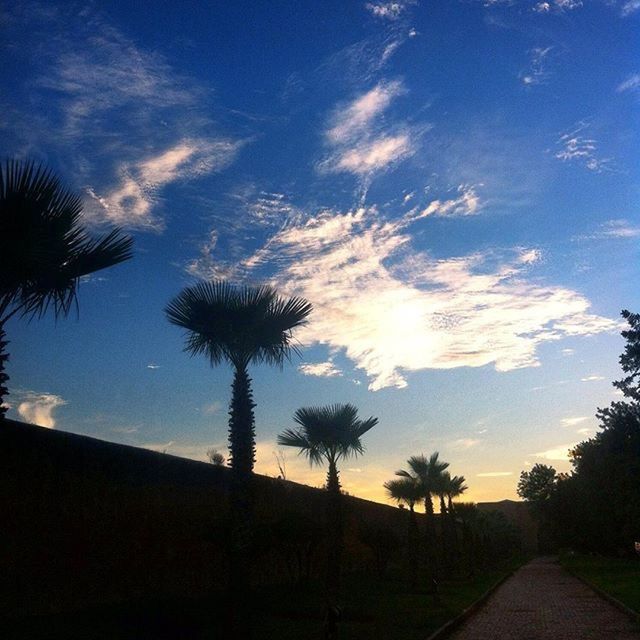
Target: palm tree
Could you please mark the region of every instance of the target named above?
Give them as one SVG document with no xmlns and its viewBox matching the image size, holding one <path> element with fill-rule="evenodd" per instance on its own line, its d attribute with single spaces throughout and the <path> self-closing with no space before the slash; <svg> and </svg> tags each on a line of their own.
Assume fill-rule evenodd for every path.
<svg viewBox="0 0 640 640">
<path fill-rule="evenodd" d="M 458 497 L 468 490 L 464 476 L 454 476 L 449 479 L 447 492 L 448 504 L 448 512 L 453 513 L 453 498 Z"/>
<path fill-rule="evenodd" d="M 327 567 L 327 593 L 329 607 L 336 607 L 339 592 L 342 544 L 342 510 L 341 489 L 337 465 L 340 459 L 344 459 L 364 453 L 364 447 L 360 438 L 378 423 L 378 419 L 373 417 L 363 420 L 358 419 L 356 407 L 350 404 L 335 404 L 323 407 L 306 407 L 298 409 L 294 415 L 294 421 L 300 426 L 284 430 L 277 439 L 279 445 L 295 447 L 309 459 L 311 465 L 328 464 L 327 481 L 328 500 L 327 505 L 327 518 L 330 540 Z"/>
<path fill-rule="evenodd" d="M 436 494 L 443 472 L 448 468 L 449 464 L 439 460 L 439 452 L 434 452 L 428 459 L 423 455 L 409 457 L 407 463 L 411 471 L 401 470 L 395 472 L 398 476 L 411 479 L 421 485 L 426 517 L 425 536 L 425 547 L 427 567 L 431 575 L 431 580 L 435 584 L 435 533 L 434 510 L 432 495 Z"/>
<path fill-rule="evenodd" d="M 30 162 L 8 161 L 0 168 L 0 254 L 2 262 L 0 269 L 0 419 L 4 419 L 6 410 L 1 401 L 8 393 L 7 385 L 8 377 L 4 370 L 8 357 L 5 327 L 7 321 L 15 315 L 26 317 L 41 317 L 50 307 L 56 317 L 65 316 L 77 302 L 78 285 L 81 277 L 122 262 L 132 257 L 132 239 L 117 228 L 97 239 L 88 236 L 81 224 L 82 208 L 81 198 L 62 187 L 51 171 Z"/>
<path fill-rule="evenodd" d="M 385 482 L 384 486 L 390 498 L 402 505 L 407 505 L 409 509 L 409 521 L 407 538 L 409 567 L 409 580 L 411 589 L 415 589 L 417 578 L 418 559 L 417 556 L 419 532 L 415 512 L 415 506 L 423 497 L 421 483 L 414 478 L 401 477 Z"/>
<path fill-rule="evenodd" d="M 248 369 L 250 364 L 264 363 L 281 367 L 296 349 L 293 341 L 292 330 L 306 323 L 312 308 L 311 304 L 299 297 L 287 299 L 278 296 L 275 290 L 267 286 L 254 287 L 244 286 L 237 287 L 222 281 L 200 283 L 186 288 L 166 306 L 165 312 L 170 322 L 186 330 L 185 351 L 192 355 L 205 355 L 213 366 L 225 361 L 232 365 L 234 374 L 229 415 L 229 444 L 231 475 L 232 563 L 233 569 L 230 573 L 230 588 L 236 619 L 233 623 L 236 635 L 251 635 L 247 625 L 249 606 L 244 596 L 248 586 L 249 563 L 248 556 L 252 526 L 252 500 L 251 479 L 255 458 L 255 430 L 254 405 Z"/>
</svg>

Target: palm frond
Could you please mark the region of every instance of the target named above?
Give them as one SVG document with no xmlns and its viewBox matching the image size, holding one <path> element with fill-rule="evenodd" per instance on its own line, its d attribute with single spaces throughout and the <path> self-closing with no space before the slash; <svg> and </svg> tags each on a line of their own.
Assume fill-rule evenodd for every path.
<svg viewBox="0 0 640 640">
<path fill-rule="evenodd" d="M 361 440 L 362 435 L 375 426 L 378 422 L 377 418 L 371 417 L 363 421 L 357 418 L 357 408 L 350 404 L 335 404 L 321 407 L 301 407 L 294 414 L 293 419 L 300 427 L 296 430 L 286 430 L 282 435 L 286 437 L 281 441 L 279 436 L 278 442 L 287 446 L 296 446 L 304 450 L 313 464 L 317 464 L 323 459 L 336 463 L 337 459 L 360 455 L 364 452 L 364 446 Z"/>
<path fill-rule="evenodd" d="M 246 286 L 237 287 L 223 281 L 199 282 L 186 288 L 167 305 L 165 311 L 169 321 L 187 331 L 185 350 L 193 355 L 204 354 L 208 356 L 212 364 L 217 364 L 225 358 L 237 367 L 245 367 L 251 362 L 281 365 L 291 352 L 292 329 L 305 323 L 312 306 L 301 299 L 284 300 L 269 286 L 252 287 Z M 287 313 L 280 313 L 283 308 Z"/>
<path fill-rule="evenodd" d="M 81 225 L 82 202 L 79 197 L 63 187 L 52 172 L 32 163 L 7 161 L 0 170 L 0 252 L 3 262 L 0 278 L 0 307 L 4 311 L 11 305 L 25 315 L 41 315 L 52 307 L 56 315 L 66 315 L 75 301 L 80 277 L 119 263 L 131 257 L 132 240 L 117 229 L 98 239 L 92 240 Z"/>
</svg>

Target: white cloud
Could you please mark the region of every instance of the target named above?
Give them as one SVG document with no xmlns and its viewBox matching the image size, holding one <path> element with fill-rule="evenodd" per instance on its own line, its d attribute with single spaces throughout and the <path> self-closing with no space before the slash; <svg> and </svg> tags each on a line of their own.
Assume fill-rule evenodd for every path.
<svg viewBox="0 0 640 640">
<path fill-rule="evenodd" d="M 345 171 L 360 175 L 366 175 L 380 170 L 412 154 L 414 150 L 408 134 L 401 134 L 394 136 L 382 136 L 371 141 L 364 141 L 349 149 L 345 149 L 330 166 L 335 171 Z"/>
<path fill-rule="evenodd" d="M 349 142 L 357 137 L 367 133 L 376 117 L 386 110 L 394 98 L 400 95 L 404 92 L 402 85 L 398 80 L 391 82 L 382 82 L 349 104 L 334 113 L 330 127 L 326 133 L 326 137 L 331 143 L 338 144 Z"/>
<path fill-rule="evenodd" d="M 565 348 L 561 350 L 561 354 L 564 356 L 570 356 L 574 355 L 575 351 L 574 349 L 570 348 Z"/>
<path fill-rule="evenodd" d="M 537 85 L 546 83 L 550 75 L 546 68 L 547 57 L 553 49 L 552 45 L 547 47 L 535 47 L 529 52 L 530 58 L 529 67 L 519 75 L 523 84 L 527 86 Z"/>
<path fill-rule="evenodd" d="M 17 408 L 17 412 L 22 419 L 30 423 L 53 429 L 57 423 L 53 413 L 56 408 L 68 404 L 64 399 L 57 395 L 46 393 L 24 392 L 19 392 L 16 394 L 20 399 Z"/>
<path fill-rule="evenodd" d="M 408 7 L 416 2 L 412 0 L 406 1 L 374 2 L 370 2 L 365 5 L 366 9 L 374 15 L 375 17 L 390 20 L 397 20 Z"/>
<path fill-rule="evenodd" d="M 393 99 L 405 92 L 400 81 L 378 83 L 375 87 L 349 103 L 337 109 L 332 116 L 325 134 L 326 141 L 331 150 L 329 156 L 318 164 L 318 170 L 322 172 L 347 172 L 362 177 L 367 176 L 386 168 L 396 162 L 413 154 L 415 150 L 414 139 L 418 132 L 407 127 L 397 127 L 393 130 L 381 131 L 376 125 L 381 115 L 389 106 Z"/>
<path fill-rule="evenodd" d="M 592 381 L 598 381 L 605 380 L 605 377 L 600 375 L 592 375 L 581 378 L 582 383 L 583 382 Z"/>
<path fill-rule="evenodd" d="M 241 263 L 248 277 L 257 268 L 271 269 L 271 279 L 283 294 L 303 296 L 314 304 L 313 320 L 296 334 L 303 343 L 327 345 L 331 350 L 340 350 L 370 377 L 369 389 L 406 386 L 405 371 L 493 365 L 500 372 L 539 364 L 536 352 L 540 344 L 570 336 L 585 336 L 618 329 L 617 322 L 589 313 L 589 302 L 577 292 L 563 287 L 530 283 L 526 276 L 540 254 L 535 250 L 520 248 L 498 254 L 480 253 L 443 259 L 412 251 L 408 225 L 417 223 L 408 215 L 392 223 L 371 206 L 341 213 L 328 210 L 292 222 L 269 239 L 264 246 Z"/>
<path fill-rule="evenodd" d="M 459 185 L 457 190 L 460 195 L 456 198 L 443 201 L 438 199 L 433 201 L 422 211 L 416 215 L 413 219 L 417 219 L 430 216 L 439 217 L 450 217 L 474 215 L 480 212 L 481 206 L 480 199 L 476 192 L 476 185 Z"/>
<path fill-rule="evenodd" d="M 577 162 L 591 171 L 599 173 L 606 170 L 611 170 L 612 158 L 601 158 L 598 153 L 597 140 L 587 135 L 584 135 L 591 126 L 589 122 L 584 120 L 579 122 L 570 130 L 560 135 L 556 143 L 562 148 L 556 152 L 555 157 L 564 162 Z"/>
<path fill-rule="evenodd" d="M 619 85 L 616 90 L 617 92 L 632 91 L 640 89 L 640 74 L 633 74 Z M 638 5 L 640 8 L 640 0 L 639 0 Z"/>
<path fill-rule="evenodd" d="M 561 420 L 562 425 L 566 427 L 572 427 L 590 419 L 588 416 L 581 416 L 579 417 L 571 417 L 565 418 Z"/>
<path fill-rule="evenodd" d="M 463 449 L 468 449 L 476 446 L 481 442 L 479 439 L 465 438 L 461 439 L 457 439 L 449 444 L 454 448 Z"/>
<path fill-rule="evenodd" d="M 478 477 L 504 477 L 513 475 L 513 472 L 504 472 L 496 471 L 494 472 L 489 472 L 479 473 L 475 475 Z"/>
<path fill-rule="evenodd" d="M 551 461 L 562 461 L 569 460 L 569 450 L 573 449 L 576 445 L 576 443 L 570 443 L 572 444 L 558 445 L 558 446 L 548 450 L 533 454 L 535 457 L 540 458 Z"/>
<path fill-rule="evenodd" d="M 335 377 L 342 376 L 343 372 L 338 368 L 335 365 L 332 361 L 325 361 L 327 362 L 309 363 L 304 363 L 299 366 L 298 369 L 303 375 L 322 377 Z"/>
<path fill-rule="evenodd" d="M 624 18 L 634 13 L 640 9 L 640 0 L 629 0 L 624 3 L 621 9 L 621 13 Z"/>
<path fill-rule="evenodd" d="M 612 219 L 601 224 L 598 230 L 593 233 L 573 237 L 572 240 L 596 240 L 619 239 L 632 239 L 640 236 L 640 226 L 635 226 L 625 219 Z"/>
<path fill-rule="evenodd" d="M 147 369 L 154 370 L 161 368 L 161 366 L 153 363 L 150 363 L 146 365 L 146 367 Z"/>
<path fill-rule="evenodd" d="M 222 410 L 224 406 L 222 402 L 218 401 L 213 401 L 213 402 L 206 404 L 202 407 L 202 413 L 206 415 L 214 415 L 218 413 Z"/>
<path fill-rule="evenodd" d="M 168 149 L 140 161 L 122 164 L 118 172 L 120 176 L 120 184 L 102 197 L 91 188 L 87 191 L 96 206 L 89 208 L 88 215 L 98 220 L 105 218 L 113 223 L 131 228 L 161 229 L 164 223 L 153 214 L 153 207 L 157 203 L 159 191 L 168 184 L 177 181 L 190 179 L 225 168 L 233 161 L 243 143 L 227 140 L 184 139 Z"/>
</svg>

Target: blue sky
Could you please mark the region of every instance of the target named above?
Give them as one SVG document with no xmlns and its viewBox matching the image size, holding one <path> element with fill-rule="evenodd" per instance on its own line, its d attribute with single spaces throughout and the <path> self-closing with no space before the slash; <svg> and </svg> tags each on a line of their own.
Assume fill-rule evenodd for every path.
<svg viewBox="0 0 640 640">
<path fill-rule="evenodd" d="M 611 402 L 621 349 L 619 310 L 639 310 L 638 121 L 640 78 L 637 0 L 432 0 L 396 2 L 74 3 L 7 2 L 1 12 L 0 137 L 4 156 L 36 159 L 52 167 L 83 197 L 86 224 L 98 233 L 115 222 L 136 237 L 135 259 L 81 283 L 79 317 L 10 322 L 11 415 L 48 426 L 201 459 L 209 446 L 224 449 L 231 370 L 183 354 L 181 333 L 164 319 L 163 306 L 185 286 L 199 278 L 225 278 L 235 282 L 272 283 L 285 295 L 303 295 L 315 305 L 311 322 L 298 335 L 303 353 L 282 371 L 254 367 L 259 471 L 276 475 L 275 438 L 299 406 L 349 401 L 380 422 L 366 437 L 367 455 L 345 464 L 341 479 L 349 492 L 383 501 L 382 483 L 413 454 L 438 450 L 456 474 L 466 475 L 473 501 L 514 497 L 518 472 L 539 461 L 567 470 L 566 449 L 596 431 L 595 408 Z M 321 485 L 324 473 L 286 451 L 287 476 L 293 480 Z"/>
</svg>

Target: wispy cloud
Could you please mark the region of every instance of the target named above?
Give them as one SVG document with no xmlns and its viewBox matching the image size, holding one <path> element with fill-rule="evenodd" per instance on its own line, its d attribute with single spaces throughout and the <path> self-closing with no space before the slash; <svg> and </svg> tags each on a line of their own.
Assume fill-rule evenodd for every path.
<svg viewBox="0 0 640 640">
<path fill-rule="evenodd" d="M 586 376 L 582 378 L 581 379 L 582 382 L 595 381 L 600 381 L 605 380 L 605 377 L 600 375 L 594 375 L 596 374 L 592 375 Z"/>
<path fill-rule="evenodd" d="M 408 7 L 415 4 L 415 0 L 407 0 L 403 1 L 379 2 L 370 2 L 365 5 L 366 9 L 374 16 L 382 19 L 396 21 L 406 11 Z"/>
<path fill-rule="evenodd" d="M 304 363 L 299 366 L 298 369 L 303 375 L 322 377 L 335 377 L 342 376 L 343 372 L 331 361 L 325 361 L 327 362 L 309 363 Z"/>
<path fill-rule="evenodd" d="M 461 438 L 454 441 L 450 443 L 450 446 L 457 449 L 468 449 L 472 448 L 476 446 L 481 442 L 479 439 L 467 438 Z"/>
<path fill-rule="evenodd" d="M 405 372 L 434 368 L 477 367 L 493 364 L 500 372 L 539 364 L 536 351 L 540 344 L 570 336 L 585 336 L 618 329 L 615 321 L 589 313 L 589 302 L 576 291 L 556 286 L 535 284 L 526 277 L 539 258 L 538 250 L 521 248 L 499 253 L 490 252 L 440 259 L 412 250 L 408 225 L 427 223 L 423 218 L 416 222 L 415 211 L 392 222 L 373 207 L 338 212 L 327 210 L 291 221 L 235 268 L 234 274 L 250 276 L 258 269 L 270 275 L 274 284 L 285 294 L 303 296 L 314 303 L 314 320 L 297 335 L 304 342 L 325 344 L 332 350 L 340 350 L 370 377 L 370 389 L 407 386 Z"/>
<path fill-rule="evenodd" d="M 27 28 L 33 41 L 21 42 L 24 48 L 39 51 L 33 62 L 38 72 L 37 80 L 26 87 L 32 102 L 47 104 L 39 118 L 25 117 L 24 123 L 18 118 L 15 126 L 38 152 L 57 153 L 76 183 L 84 184 L 88 195 L 86 204 L 88 219 L 93 222 L 113 222 L 132 228 L 160 230 L 164 222 L 154 212 L 162 188 L 166 185 L 223 169 L 234 159 L 241 143 L 219 133 L 209 114 L 211 106 L 211 90 L 177 72 L 159 53 L 147 51 L 110 24 L 104 14 L 90 6 L 79 9 L 55 4 L 45 12 L 38 3 L 26 2 L 15 10 L 14 21 Z"/>
<path fill-rule="evenodd" d="M 528 68 L 520 74 L 520 78 L 523 84 L 527 86 L 532 86 L 546 83 L 550 75 L 546 68 L 547 59 L 553 49 L 552 45 L 547 47 L 534 47 L 529 53 L 530 59 Z"/>
<path fill-rule="evenodd" d="M 627 0 L 622 6 L 621 10 L 621 14 L 624 18 L 640 10 L 640 0 Z"/>
<path fill-rule="evenodd" d="M 481 201 L 476 191 L 477 185 L 459 185 L 457 189 L 459 197 L 442 201 L 438 199 L 434 200 L 425 208 L 414 216 L 412 216 L 415 220 L 429 216 L 440 217 L 450 217 L 474 215 L 480 212 L 481 206 Z"/>
<path fill-rule="evenodd" d="M 408 126 L 401 125 L 391 129 L 382 130 L 377 124 L 380 116 L 391 104 L 392 100 L 404 92 L 401 82 L 379 82 L 375 87 L 349 103 L 338 108 L 333 114 L 324 136 L 331 151 L 328 156 L 317 165 L 320 172 L 348 172 L 361 177 L 368 176 L 386 168 L 415 152 L 415 143 Z"/>
<path fill-rule="evenodd" d="M 635 226 L 626 219 L 612 219 L 601 224 L 598 230 L 592 233 L 576 236 L 571 240 L 600 240 L 623 239 L 632 239 L 640 236 L 640 226 Z"/>
<path fill-rule="evenodd" d="M 123 163 L 119 169 L 120 183 L 102 197 L 90 188 L 88 194 L 96 206 L 88 207 L 87 215 L 91 218 L 98 220 L 106 218 L 110 222 L 130 228 L 152 229 L 161 230 L 165 222 L 156 216 L 153 209 L 158 200 L 158 195 L 162 188 L 172 182 L 189 179 L 223 169 L 233 161 L 242 143 L 225 140 L 212 141 L 208 140 L 192 140 L 186 139 L 158 154 L 133 163 Z"/>
<path fill-rule="evenodd" d="M 598 143 L 595 138 L 589 137 L 588 132 L 591 126 L 589 121 L 584 120 L 579 122 L 570 130 L 561 134 L 556 144 L 562 148 L 554 154 L 556 158 L 564 162 L 577 162 L 591 171 L 598 173 L 611 169 L 612 158 L 602 158 L 598 152 Z"/>
<path fill-rule="evenodd" d="M 24 392 L 19 391 L 14 394 L 18 397 L 17 411 L 20 417 L 27 422 L 44 427 L 53 429 L 56 424 L 56 420 L 53 414 L 54 410 L 68 403 L 58 395 L 47 393 L 39 393 L 30 391 Z"/>
<path fill-rule="evenodd" d="M 577 417 L 571 417 L 565 418 L 561 420 L 562 425 L 566 427 L 572 427 L 582 423 L 590 419 L 588 416 L 581 416 Z"/>
<path fill-rule="evenodd" d="M 640 89 L 640 74 L 632 74 L 616 88 L 616 92 L 634 91 Z M 638 5 L 640 8 L 640 0 L 639 0 Z"/>
<path fill-rule="evenodd" d="M 479 473 L 475 475 L 478 477 L 504 477 L 513 475 L 513 472 L 507 471 L 506 472 L 502 471 L 492 471 L 494 472 L 489 472 Z"/>
<path fill-rule="evenodd" d="M 569 460 L 569 451 L 575 447 L 577 443 L 572 443 L 557 446 L 548 450 L 532 454 L 536 457 L 551 461 L 564 461 Z"/>
</svg>

